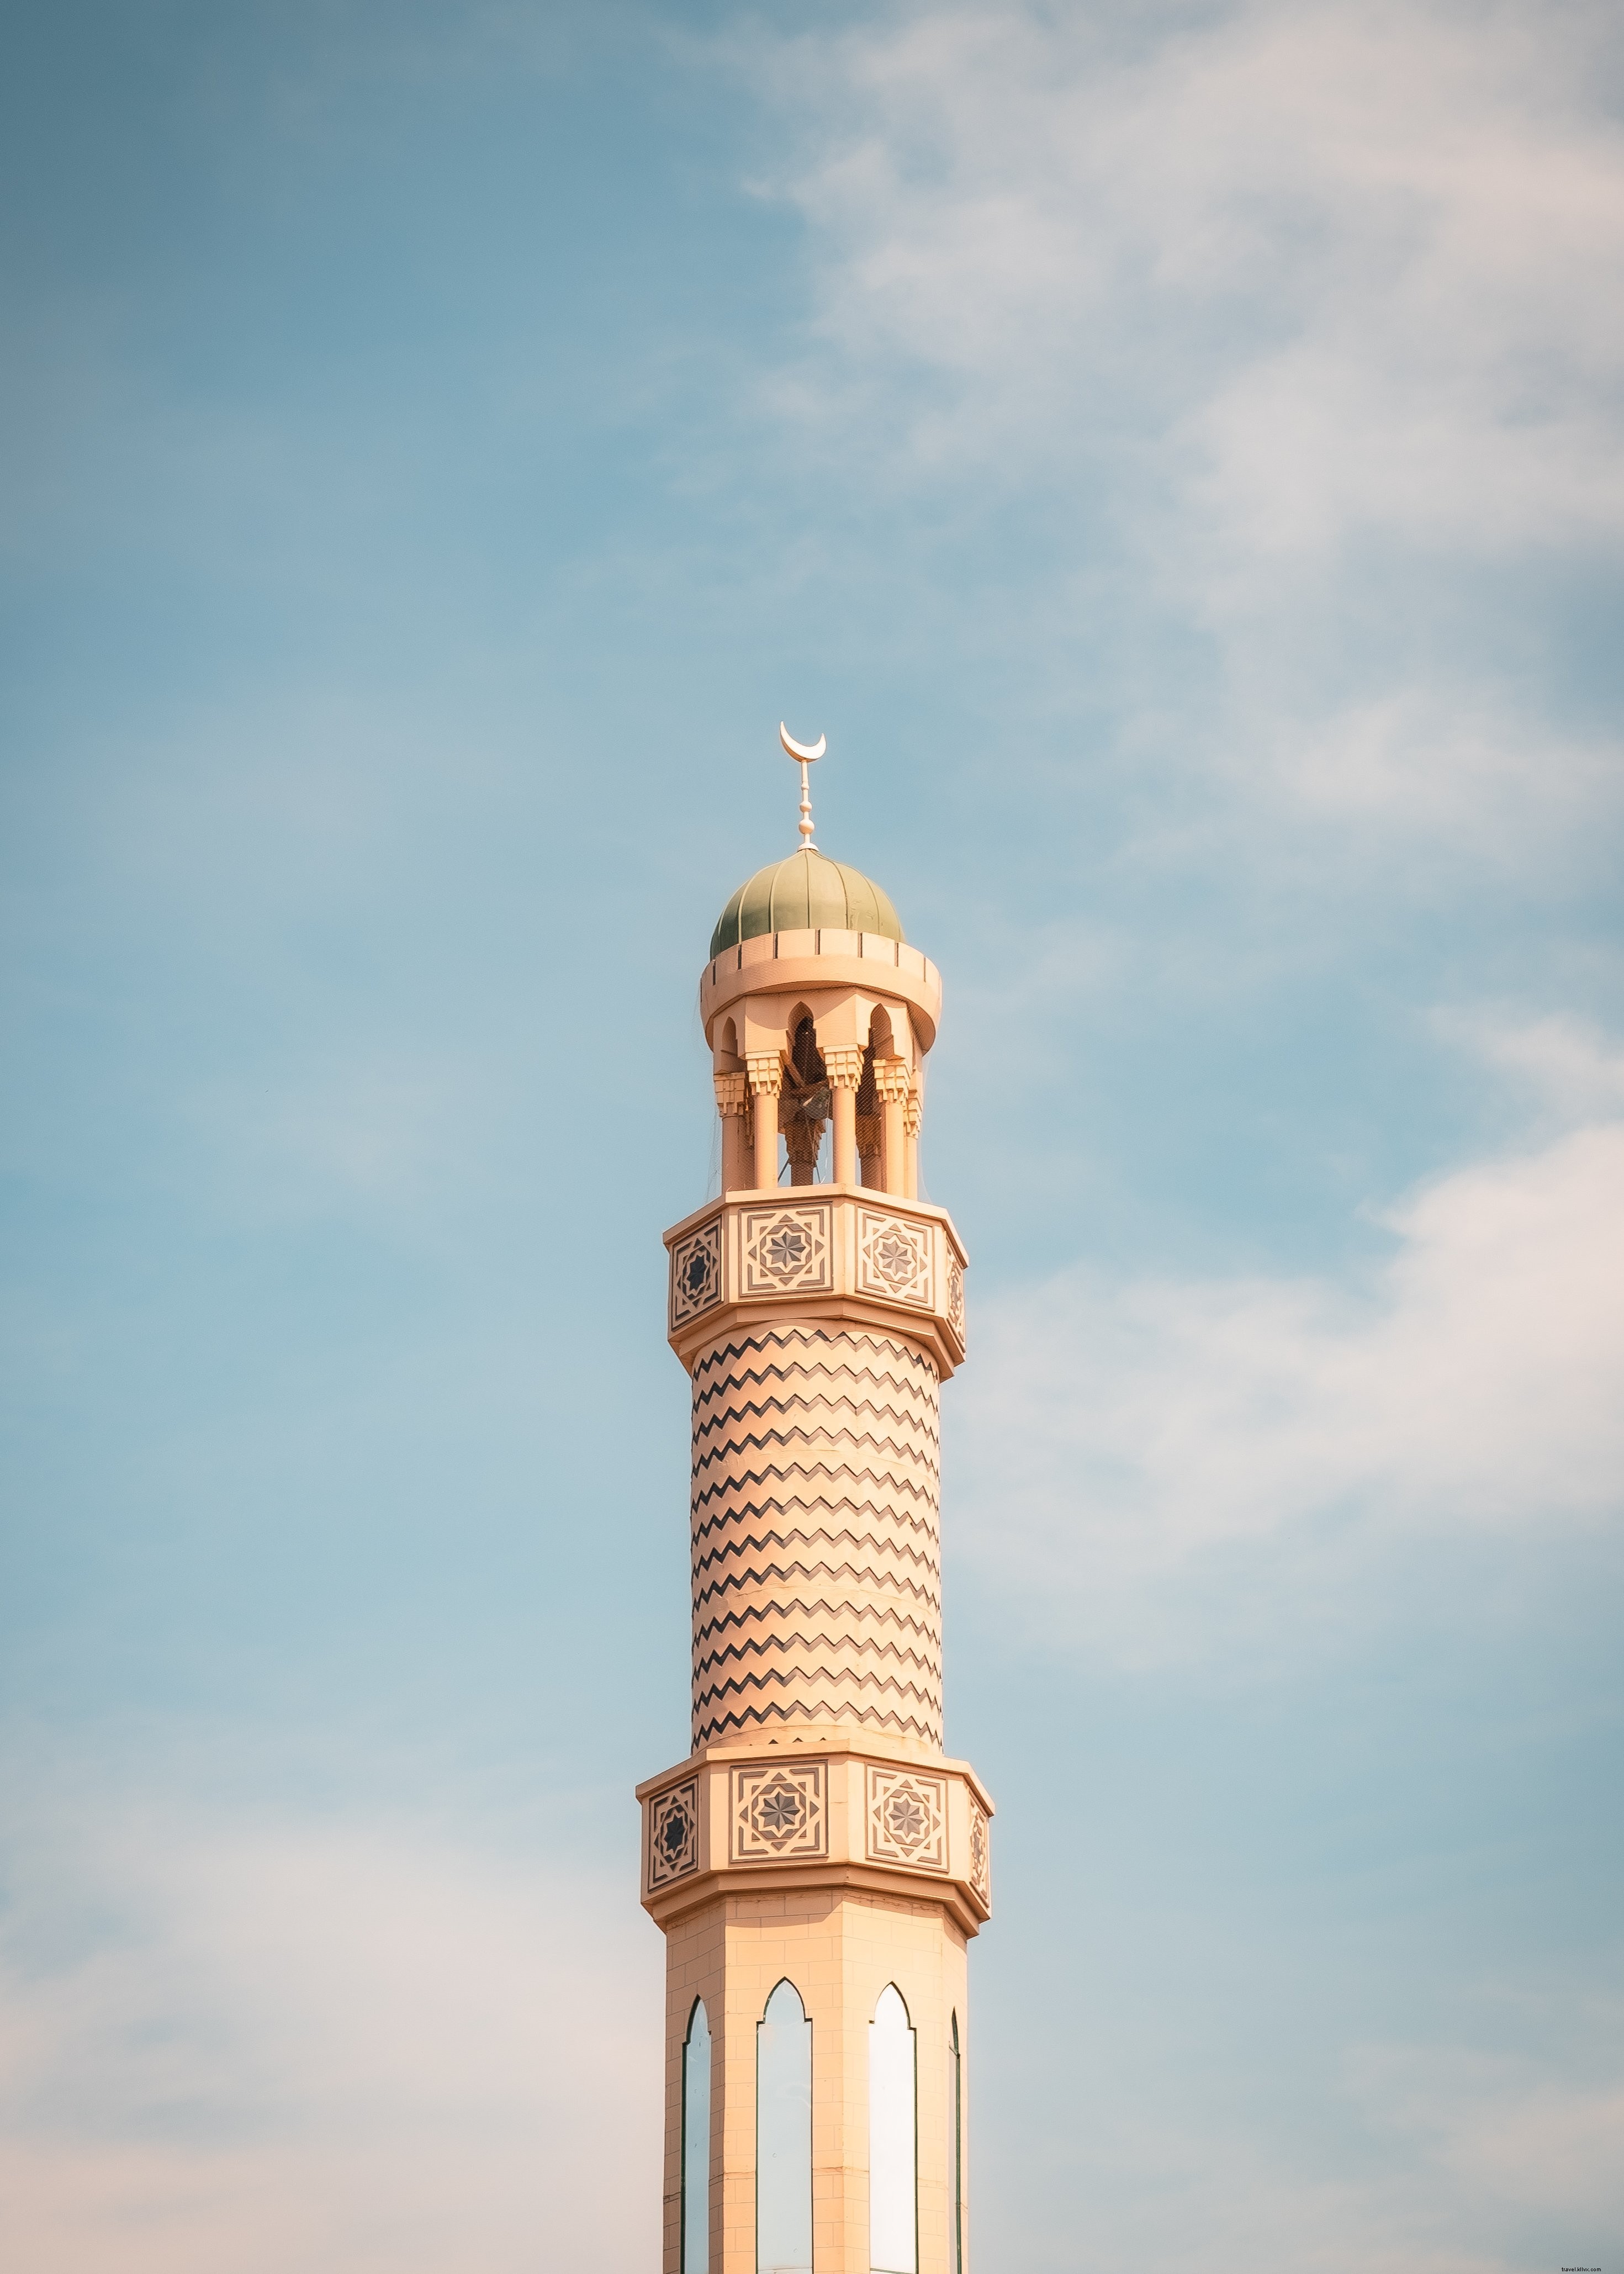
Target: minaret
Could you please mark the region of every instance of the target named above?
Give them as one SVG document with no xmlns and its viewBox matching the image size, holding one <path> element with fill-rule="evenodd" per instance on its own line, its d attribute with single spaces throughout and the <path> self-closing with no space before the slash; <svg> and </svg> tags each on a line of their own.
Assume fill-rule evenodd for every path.
<svg viewBox="0 0 1624 2274">
<path fill-rule="evenodd" d="M 667 1937 L 664 2274 L 964 2274 L 966 2268 L 967 1943 L 989 1915 L 989 1797 L 970 1766 L 943 1753 L 937 1391 L 964 1357 L 963 1251 L 948 1215 L 917 1196 L 924 1062 L 938 1031 L 941 981 L 876 884 L 814 848 L 807 767 L 825 745 L 804 749 L 779 730 L 801 774 L 801 849 L 750 877 L 722 911 L 699 987 L 722 1129 L 722 1194 L 670 1230 L 669 1341 L 692 1379 L 692 1751 L 643 1786 L 643 1902 Z"/>
</svg>

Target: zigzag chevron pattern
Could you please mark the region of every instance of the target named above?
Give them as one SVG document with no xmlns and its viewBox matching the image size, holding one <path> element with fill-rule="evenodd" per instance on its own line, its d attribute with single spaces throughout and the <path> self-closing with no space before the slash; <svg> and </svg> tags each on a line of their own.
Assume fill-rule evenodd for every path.
<svg viewBox="0 0 1624 2274">
<path fill-rule="evenodd" d="M 929 1359 L 906 1341 L 871 1331 L 840 1332 L 808 1323 L 718 1341 L 693 1367 L 693 1743 L 792 1723 L 850 1721 L 941 1745 L 942 1717 L 938 1504 L 938 1376 Z"/>
</svg>

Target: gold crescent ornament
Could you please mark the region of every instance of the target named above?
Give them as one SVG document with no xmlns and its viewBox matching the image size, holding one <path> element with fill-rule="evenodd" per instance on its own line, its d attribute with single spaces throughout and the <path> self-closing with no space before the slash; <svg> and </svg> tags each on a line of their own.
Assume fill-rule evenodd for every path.
<svg viewBox="0 0 1624 2274">
<path fill-rule="evenodd" d="M 799 763 L 801 771 L 801 792 L 799 832 L 801 840 L 801 851 L 810 852 L 816 850 L 812 842 L 814 828 L 809 794 L 808 765 L 822 757 L 826 751 L 826 735 L 821 734 L 815 745 L 802 745 L 791 737 L 786 725 L 780 722 L 781 746 L 792 760 Z"/>
</svg>

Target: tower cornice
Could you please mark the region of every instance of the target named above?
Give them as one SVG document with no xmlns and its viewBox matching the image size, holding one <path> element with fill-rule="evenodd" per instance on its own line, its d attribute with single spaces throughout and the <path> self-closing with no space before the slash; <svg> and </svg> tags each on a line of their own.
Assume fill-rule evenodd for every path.
<svg viewBox="0 0 1624 2274">
<path fill-rule="evenodd" d="M 966 1348 L 964 1278 L 968 1258 L 950 1216 L 940 1207 L 860 1186 L 816 1185 L 728 1193 L 691 1214 L 663 1235 L 670 1259 L 667 1340 L 689 1372 L 701 1353 L 728 1334 L 781 1319 L 871 1329 L 902 1337 L 927 1353 L 944 1380 L 963 1362 Z"/>
<path fill-rule="evenodd" d="M 727 949 L 707 964 L 700 982 L 700 1008 L 708 1043 L 714 1041 L 713 1021 L 743 998 L 762 994 L 807 994 L 831 990 L 852 990 L 907 1005 L 922 1052 L 933 1047 L 942 1013 L 942 983 L 939 970 L 921 952 L 901 941 L 881 935 L 823 928 L 763 933 Z"/>
<path fill-rule="evenodd" d="M 938 1903 L 967 1940 L 990 1916 L 988 1826 L 995 1807 L 969 1763 L 868 1731 L 838 1725 L 729 1743 L 710 1743 L 635 1789 L 643 1806 L 643 1904 L 663 1927 L 719 1897 L 839 1888 L 890 1899 Z"/>
</svg>

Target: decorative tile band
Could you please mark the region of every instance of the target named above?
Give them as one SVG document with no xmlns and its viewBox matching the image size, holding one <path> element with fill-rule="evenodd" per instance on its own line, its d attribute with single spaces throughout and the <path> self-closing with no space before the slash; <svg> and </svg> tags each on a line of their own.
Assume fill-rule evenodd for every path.
<svg viewBox="0 0 1624 2274">
<path fill-rule="evenodd" d="M 721 1301 L 723 1290 L 721 1239 L 722 1228 L 719 1217 L 700 1226 L 675 1246 L 671 1254 L 671 1322 L 673 1329 L 714 1308 Z"/>
<path fill-rule="evenodd" d="M 831 1212 L 827 1205 L 778 1206 L 743 1211 L 741 1228 L 741 1291 L 745 1294 L 828 1291 L 833 1286 Z"/>
<path fill-rule="evenodd" d="M 785 1861 L 824 1856 L 829 1853 L 825 1767 L 820 1763 L 741 1767 L 731 1772 L 731 1860 L 735 1863 Z"/>
<path fill-rule="evenodd" d="M 963 1270 L 956 1257 L 951 1257 L 949 1263 L 948 1276 L 947 1316 L 962 1345 L 966 1337 L 966 1322 Z"/>
<path fill-rule="evenodd" d="M 650 1798 L 648 1806 L 648 1843 L 647 1885 L 650 1892 L 691 1874 L 698 1866 L 698 1803 L 696 1781 L 690 1781 Z"/>
<path fill-rule="evenodd" d="M 869 1860 L 945 1872 L 948 1868 L 945 1782 L 938 1778 L 910 1772 L 869 1766 L 867 1771 L 866 1851 Z"/>
<path fill-rule="evenodd" d="M 857 1255 L 857 1285 L 860 1291 L 929 1309 L 934 1306 L 930 1232 L 928 1228 L 906 1218 L 865 1208 L 858 1210 Z"/>
<path fill-rule="evenodd" d="M 970 1803 L 971 1815 L 970 1846 L 970 1884 L 985 1904 L 990 1904 L 989 1843 L 989 1824 L 986 1812 L 972 1796 Z"/>
</svg>

